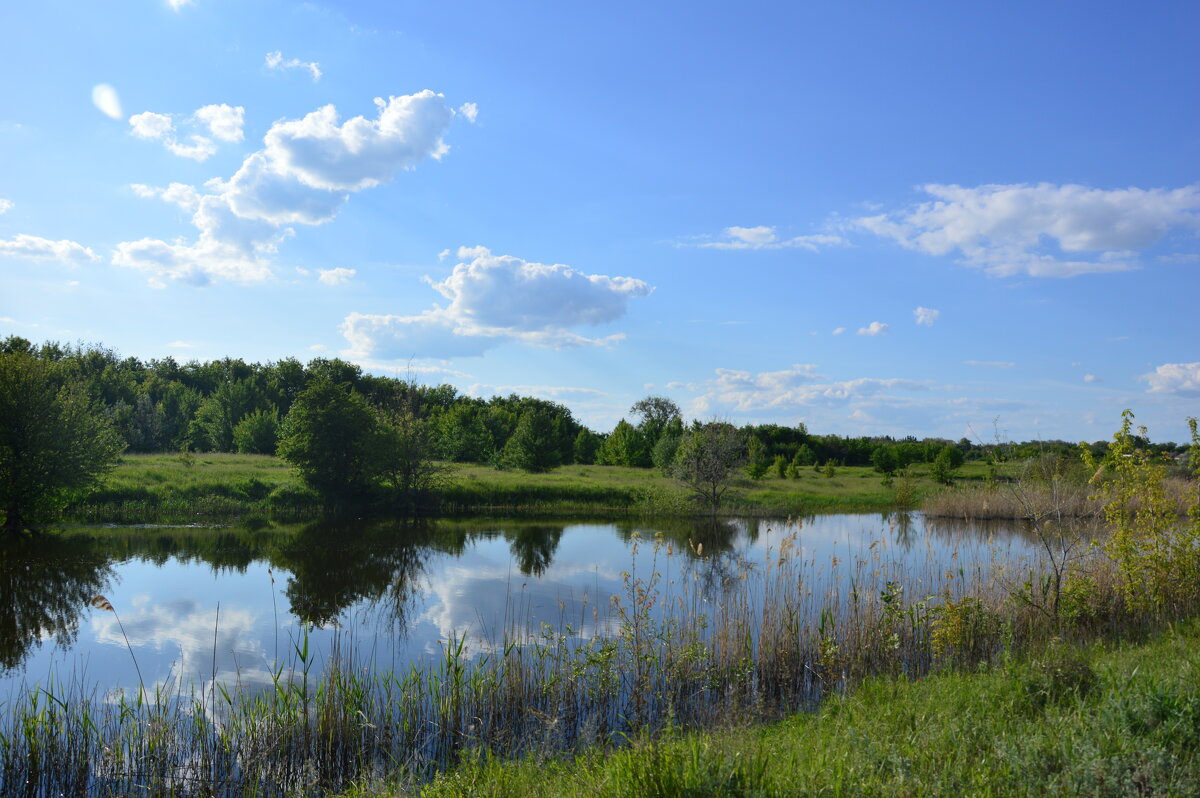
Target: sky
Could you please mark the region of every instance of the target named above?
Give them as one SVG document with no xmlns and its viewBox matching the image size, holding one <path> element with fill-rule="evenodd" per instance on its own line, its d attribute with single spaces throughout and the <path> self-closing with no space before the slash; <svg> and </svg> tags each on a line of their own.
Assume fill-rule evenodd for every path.
<svg viewBox="0 0 1200 798">
<path fill-rule="evenodd" d="M 1200 415 L 1200 62 L 1200 5 L 1193 2 L 631 3 L 165 0 L 89 3 L 43 0 L 0 10 L 0 336 L 102 344 L 126 356 L 186 360 L 345 357 L 372 373 L 450 384 L 471 396 L 517 393 L 559 401 L 590 427 L 606 432 L 644 395 L 671 397 L 689 418 L 797 425 L 821 434 L 1089 440 L 1108 439 L 1129 407 L 1155 440 L 1186 440 L 1186 417 Z"/>
</svg>

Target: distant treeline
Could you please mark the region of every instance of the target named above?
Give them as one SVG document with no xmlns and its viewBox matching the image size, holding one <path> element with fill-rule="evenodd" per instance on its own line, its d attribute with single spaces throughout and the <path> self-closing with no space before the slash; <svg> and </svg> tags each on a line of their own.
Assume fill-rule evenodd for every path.
<svg viewBox="0 0 1200 798">
<path fill-rule="evenodd" d="M 630 408 L 631 421 L 622 420 L 609 434 L 597 433 L 578 422 L 567 407 L 551 401 L 513 394 L 485 399 L 462 395 L 451 385 L 427 386 L 408 380 L 365 374 L 359 366 L 339 359 L 317 358 L 304 364 L 293 357 L 260 365 L 235 358 L 181 363 L 170 357 L 145 361 L 96 345 L 35 344 L 14 335 L 0 343 L 0 353 L 24 352 L 57 363 L 86 389 L 122 435 L 129 452 L 203 451 L 275 454 L 280 427 L 297 396 L 316 380 L 347 386 L 378 410 L 410 412 L 427 425 L 435 455 L 440 459 L 538 471 L 569 463 L 665 468 L 671 461 L 686 429 L 678 407 L 668 399 L 648 397 Z M 802 423 L 792 427 L 768 424 L 742 427 L 750 472 L 783 461 L 794 466 L 821 465 L 874 466 L 885 473 L 915 463 L 932 463 L 950 446 L 966 460 L 989 458 L 998 447 L 965 438 L 959 440 L 819 435 L 810 433 Z M 1021 459 L 1049 452 L 1074 455 L 1079 445 L 1062 440 L 1003 444 L 1006 458 Z M 1167 455 L 1184 449 L 1172 443 L 1145 443 L 1146 447 Z M 1103 440 L 1090 445 L 1098 455 L 1108 447 Z"/>
</svg>

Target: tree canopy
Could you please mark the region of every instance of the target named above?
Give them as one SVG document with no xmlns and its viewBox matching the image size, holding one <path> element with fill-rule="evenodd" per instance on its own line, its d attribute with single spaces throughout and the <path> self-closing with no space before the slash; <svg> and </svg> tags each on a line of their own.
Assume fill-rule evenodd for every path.
<svg viewBox="0 0 1200 798">
<path fill-rule="evenodd" d="M 18 531 L 47 518 L 75 496 L 85 493 L 109 470 L 124 447 L 120 435 L 78 382 L 60 364 L 34 357 L 29 352 L 11 351 L 0 354 L 0 508 L 5 512 L 5 528 Z"/>
</svg>

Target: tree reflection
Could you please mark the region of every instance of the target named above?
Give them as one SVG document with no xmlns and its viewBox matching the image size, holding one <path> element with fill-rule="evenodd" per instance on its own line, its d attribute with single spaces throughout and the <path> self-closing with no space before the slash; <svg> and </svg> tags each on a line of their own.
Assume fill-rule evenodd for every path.
<svg viewBox="0 0 1200 798">
<path fill-rule="evenodd" d="M 522 525 L 506 530 L 502 534 L 509 543 L 510 550 L 522 574 L 528 576 L 541 576 L 551 563 L 564 531 L 564 527 L 560 525 L 531 525 Z"/>
<path fill-rule="evenodd" d="M 375 602 L 387 600 L 398 629 L 405 627 L 406 609 L 430 555 L 438 552 L 461 553 L 466 536 L 457 529 L 442 529 L 433 521 L 390 521 L 373 523 L 316 523 L 306 526 L 271 554 L 273 566 L 291 573 L 285 590 L 293 614 L 300 620 L 320 626 L 328 626 L 348 607 L 360 601 Z"/>
<path fill-rule="evenodd" d="M 107 590 L 113 576 L 109 557 L 91 538 L 50 534 L 38 534 L 31 536 L 6 536 L 0 542 L 0 623 L 0 665 L 5 671 L 19 667 L 33 649 L 52 635 L 60 647 L 68 647 L 76 638 L 80 618 L 94 596 Z"/>
</svg>

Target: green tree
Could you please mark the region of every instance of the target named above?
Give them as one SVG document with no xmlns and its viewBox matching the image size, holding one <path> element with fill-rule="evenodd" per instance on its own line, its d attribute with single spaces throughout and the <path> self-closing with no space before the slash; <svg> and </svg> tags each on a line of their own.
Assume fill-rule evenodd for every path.
<svg viewBox="0 0 1200 798">
<path fill-rule="evenodd" d="M 777 455 L 774 459 L 771 465 L 771 471 L 776 477 L 781 479 L 786 478 L 789 462 L 784 455 Z"/>
<path fill-rule="evenodd" d="M 946 445 L 939 452 L 932 462 L 930 469 L 931 478 L 940 483 L 948 485 L 952 483 L 955 474 L 963 461 L 963 454 L 958 448 L 952 445 Z"/>
<path fill-rule="evenodd" d="M 303 480 L 334 507 L 362 497 L 369 491 L 377 475 L 378 423 L 376 415 L 362 396 L 345 383 L 338 384 L 320 376 L 297 396 L 281 426 L 278 455 L 294 467 Z"/>
<path fill-rule="evenodd" d="M 646 458 L 644 442 L 637 429 L 622 419 L 604 441 L 597 453 L 596 462 L 602 465 L 633 466 L 642 466 Z"/>
<path fill-rule="evenodd" d="M 646 448 L 651 451 L 655 445 L 673 422 L 680 423 L 682 419 L 680 409 L 674 401 L 662 396 L 648 396 L 637 402 L 631 407 L 630 412 L 641 419 L 638 425 L 638 429 L 644 439 Z"/>
<path fill-rule="evenodd" d="M 683 438 L 677 451 L 671 474 L 690 490 L 693 498 L 708 508 L 715 517 L 726 492 L 745 456 L 746 448 L 737 429 L 730 424 L 722 422 L 714 422 L 706 424 L 695 424 Z"/>
<path fill-rule="evenodd" d="M 273 455 L 276 451 L 280 423 L 277 409 L 273 407 L 266 410 L 257 410 L 245 416 L 234 428 L 233 441 L 237 451 L 241 453 Z"/>
<path fill-rule="evenodd" d="M 573 444 L 573 462 L 580 464 L 591 464 L 595 462 L 597 452 L 602 442 L 601 436 L 587 429 L 580 429 Z"/>
<path fill-rule="evenodd" d="M 747 454 L 746 473 L 753 479 L 760 479 L 764 477 L 768 470 L 770 463 L 766 449 L 759 438 L 752 434 L 748 441 Z"/>
<path fill-rule="evenodd" d="M 899 460 L 897 456 L 895 448 L 890 445 L 884 444 L 877 447 L 872 453 L 871 460 L 875 470 L 879 471 L 887 476 L 891 476 L 899 467 Z"/>
<path fill-rule="evenodd" d="M 394 404 L 386 410 L 377 411 L 377 422 L 373 447 L 373 467 L 393 493 L 393 500 L 407 510 L 422 509 L 434 505 L 434 493 L 445 480 L 446 468 L 434 458 L 437 449 L 436 436 L 431 422 L 418 416 L 411 402 Z"/>
<path fill-rule="evenodd" d="M 553 418 L 549 412 L 536 405 L 525 408 L 518 421 L 516 429 L 505 445 L 500 456 L 501 464 L 506 468 L 513 468 L 531 472 L 545 472 L 561 464 L 561 457 L 557 445 L 557 437 Z"/>
<path fill-rule="evenodd" d="M 51 515 L 75 497 L 87 493 L 114 464 L 124 445 L 119 434 L 87 395 L 84 387 L 65 375 L 60 365 L 40 360 L 28 353 L 15 352 L 0 355 L 0 507 L 5 511 L 5 528 L 18 531 Z"/>
</svg>

